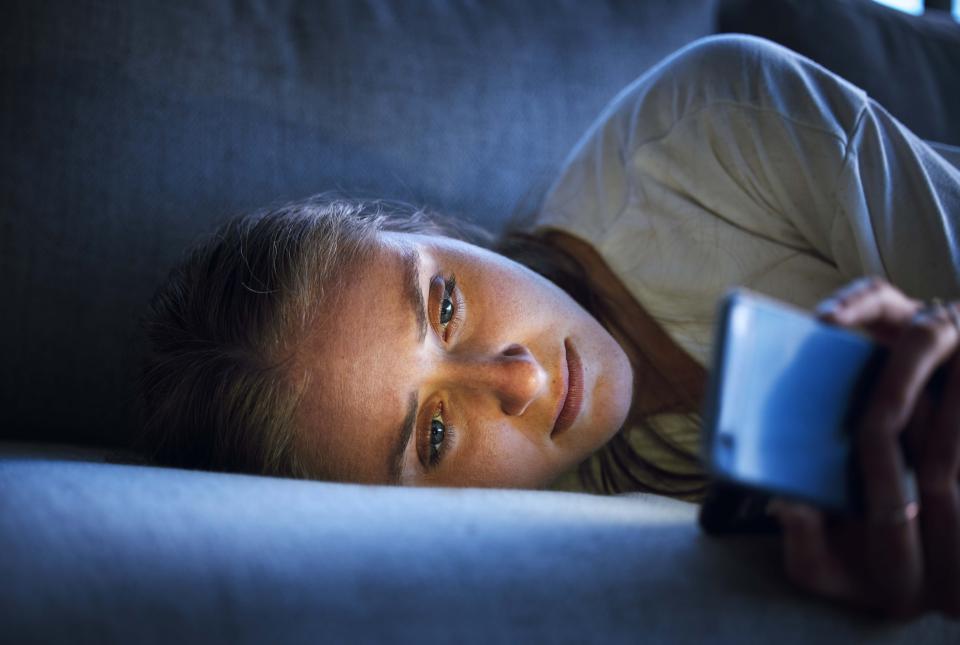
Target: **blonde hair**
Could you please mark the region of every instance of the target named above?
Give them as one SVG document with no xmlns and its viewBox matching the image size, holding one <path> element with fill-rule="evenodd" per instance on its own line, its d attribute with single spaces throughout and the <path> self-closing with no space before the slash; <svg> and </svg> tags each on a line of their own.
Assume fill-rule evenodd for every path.
<svg viewBox="0 0 960 645">
<path fill-rule="evenodd" d="M 134 442 L 141 452 L 156 462 L 173 466 L 307 478 L 307 473 L 294 447 L 294 414 L 307 382 L 297 382 L 286 368 L 303 333 L 328 300 L 336 295 L 342 271 L 364 253 L 372 236 L 382 230 L 439 234 L 485 242 L 490 235 L 468 224 L 442 221 L 435 215 L 406 204 L 382 200 L 357 200 L 320 195 L 235 219 L 189 253 L 152 298 L 149 314 L 142 321 L 149 347 L 142 366 L 140 381 L 140 431 Z"/>
</svg>

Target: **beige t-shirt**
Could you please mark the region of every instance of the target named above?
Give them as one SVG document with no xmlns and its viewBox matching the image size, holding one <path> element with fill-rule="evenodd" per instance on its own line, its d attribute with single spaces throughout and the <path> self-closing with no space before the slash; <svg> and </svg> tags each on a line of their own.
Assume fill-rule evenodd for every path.
<svg viewBox="0 0 960 645">
<path fill-rule="evenodd" d="M 816 64 L 781 47 L 756 38 L 723 36 L 706 39 L 675 54 L 619 93 L 575 147 L 545 199 L 537 230 L 559 229 L 590 242 L 646 310 L 691 357 L 709 368 L 716 303 L 730 287 L 743 286 L 807 309 L 857 276 L 883 276 L 915 298 L 960 298 L 960 170 L 960 149 L 921 141 L 858 88 Z M 698 442 L 697 428 L 668 418 L 658 420 L 678 442 Z M 629 434 L 636 448 L 670 466 L 670 455 L 659 455 L 637 432 Z M 554 488 L 577 491 L 576 479 L 570 472 Z"/>
</svg>

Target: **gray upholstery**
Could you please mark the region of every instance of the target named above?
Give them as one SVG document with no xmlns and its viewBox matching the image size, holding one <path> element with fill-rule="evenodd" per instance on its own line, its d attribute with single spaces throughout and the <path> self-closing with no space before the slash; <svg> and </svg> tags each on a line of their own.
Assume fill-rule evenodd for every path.
<svg viewBox="0 0 960 645">
<path fill-rule="evenodd" d="M 960 624 L 933 615 L 908 625 L 879 621 L 804 597 L 783 581 L 776 542 L 770 538 L 709 539 L 698 532 L 693 504 L 640 495 L 605 497 L 573 493 L 468 489 L 413 489 L 322 483 L 74 461 L 8 446 L 0 461 L 0 574 L 0 618 L 5 642 L 173 643 L 464 642 L 637 643 L 858 643 L 960 643 Z"/>
</svg>

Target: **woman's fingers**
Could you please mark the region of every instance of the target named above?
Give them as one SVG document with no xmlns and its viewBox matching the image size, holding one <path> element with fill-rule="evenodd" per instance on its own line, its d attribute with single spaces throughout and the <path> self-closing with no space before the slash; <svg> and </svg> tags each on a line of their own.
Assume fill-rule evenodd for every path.
<svg viewBox="0 0 960 645">
<path fill-rule="evenodd" d="M 960 341 L 960 331 L 945 312 L 935 308 L 922 310 L 911 319 L 892 348 L 868 402 L 858 434 L 857 448 L 865 488 L 866 512 L 874 527 L 868 533 L 867 553 L 875 591 L 880 602 L 894 612 L 910 611 L 924 599 L 925 560 L 939 567 L 923 555 L 915 510 L 915 494 L 906 483 L 909 479 L 898 439 L 914 411 L 921 392 L 936 368 L 955 352 Z M 936 531 L 948 527 L 937 523 L 944 519 L 940 517 L 934 521 Z M 929 454 L 925 439 L 921 454 Z M 929 540 L 931 534 L 925 530 L 924 537 Z M 943 514 L 940 508 L 929 513 Z M 921 462 L 921 472 L 928 467 Z M 948 512 L 947 517 L 955 517 L 955 513 Z"/>
<path fill-rule="evenodd" d="M 865 413 L 864 423 L 871 427 L 881 428 L 888 433 L 897 434 L 902 430 L 916 406 L 919 395 L 938 367 L 947 361 L 960 345 L 960 331 L 946 312 L 945 308 L 932 308 L 917 312 L 902 329 L 896 345 L 891 349 L 869 400 Z"/>
<path fill-rule="evenodd" d="M 900 330 L 923 305 L 920 301 L 910 298 L 881 278 L 875 277 L 867 277 L 855 281 L 839 290 L 818 305 L 816 309 L 817 316 L 823 321 L 846 327 L 864 326 L 876 339 L 890 345 L 896 338 Z"/>
<path fill-rule="evenodd" d="M 960 355 L 955 355 L 948 365 L 945 389 L 919 449 L 919 487 L 923 512 L 920 517 L 927 576 L 927 604 L 953 617 L 960 617 L 960 487 L 957 482 L 960 477 Z"/>
<path fill-rule="evenodd" d="M 865 492 L 866 516 L 864 523 L 844 522 L 843 527 L 861 526 L 860 548 L 842 548 L 843 554 L 863 557 L 863 566 L 851 576 L 866 584 L 851 590 L 853 594 L 893 614 L 909 617 L 925 607 L 938 609 L 951 616 L 960 617 L 960 311 L 955 304 L 924 306 L 881 279 L 867 277 L 842 288 L 816 308 L 819 319 L 845 327 L 862 327 L 890 350 L 860 422 L 856 445 Z M 811 528 L 798 525 L 784 536 L 796 561 L 809 560 L 819 547 L 811 542 Z M 917 469 L 916 481 L 907 466 L 900 437 L 906 438 L 906 454 Z"/>
</svg>

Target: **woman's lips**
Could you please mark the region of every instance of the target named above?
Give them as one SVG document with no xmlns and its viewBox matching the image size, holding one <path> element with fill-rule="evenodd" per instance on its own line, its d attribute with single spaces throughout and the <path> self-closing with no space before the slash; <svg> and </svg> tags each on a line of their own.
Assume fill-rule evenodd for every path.
<svg viewBox="0 0 960 645">
<path fill-rule="evenodd" d="M 583 372 L 580 358 L 573 344 L 567 338 L 564 342 L 565 352 L 565 390 L 562 396 L 562 405 L 555 421 L 554 427 L 550 437 L 555 438 L 570 427 L 579 414 L 582 405 L 583 389 Z"/>
</svg>

